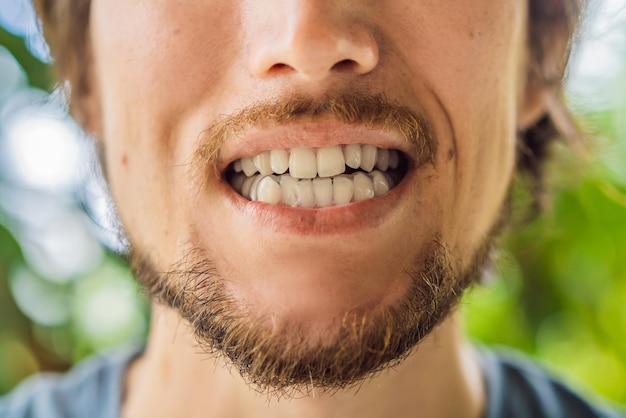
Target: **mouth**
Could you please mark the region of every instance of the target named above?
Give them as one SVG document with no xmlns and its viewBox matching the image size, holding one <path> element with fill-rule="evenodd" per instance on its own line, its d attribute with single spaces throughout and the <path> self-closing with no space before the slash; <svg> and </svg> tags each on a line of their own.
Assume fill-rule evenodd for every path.
<svg viewBox="0 0 626 418">
<path fill-rule="evenodd" d="M 298 147 L 287 149 L 273 149 L 264 151 L 256 155 L 238 159 L 229 164 L 223 176 L 230 185 L 237 193 L 250 201 L 256 201 L 274 205 L 307 208 L 322 208 L 345 205 L 384 196 L 401 182 L 408 172 L 410 161 L 402 151 L 377 147 L 369 144 L 347 144 L 316 148 L 308 147 Z"/>
</svg>

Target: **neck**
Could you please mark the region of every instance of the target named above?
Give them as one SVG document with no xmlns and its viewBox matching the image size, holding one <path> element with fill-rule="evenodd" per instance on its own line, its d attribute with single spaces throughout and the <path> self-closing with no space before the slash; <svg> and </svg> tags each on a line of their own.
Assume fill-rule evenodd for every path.
<svg viewBox="0 0 626 418">
<path fill-rule="evenodd" d="M 485 401 L 483 383 L 477 359 L 464 340 L 457 313 L 451 315 L 404 361 L 392 370 L 387 370 L 366 381 L 357 388 L 329 395 L 312 392 L 310 396 L 278 400 L 255 391 L 246 384 L 239 374 L 221 361 L 199 351 L 188 326 L 174 311 L 155 304 L 151 332 L 145 354 L 131 365 L 127 377 L 123 416 L 136 418 L 184 416 L 191 418 L 233 417 L 278 418 L 295 416 L 308 418 L 357 416 L 361 418 L 426 416 L 436 418 L 459 417 L 476 418 L 482 415 Z"/>
</svg>

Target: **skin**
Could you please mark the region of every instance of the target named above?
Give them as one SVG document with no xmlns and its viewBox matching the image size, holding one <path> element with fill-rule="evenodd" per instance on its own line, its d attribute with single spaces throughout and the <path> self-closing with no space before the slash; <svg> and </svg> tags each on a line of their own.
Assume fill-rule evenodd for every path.
<svg viewBox="0 0 626 418">
<path fill-rule="evenodd" d="M 329 323 L 356 307 L 378 308 L 391 305 L 403 296 L 410 282 L 407 273 L 436 237 L 446 245 L 460 269 L 467 267 L 492 230 L 505 201 L 514 167 L 516 130 L 538 113 L 536 106 L 524 105 L 538 94 L 526 90 L 526 3 L 513 1 L 478 0 L 469 2 L 423 0 L 365 1 L 288 0 L 187 1 L 181 0 L 93 0 L 90 37 L 93 49 L 93 87 L 88 106 L 95 134 L 104 145 L 107 177 L 120 217 L 133 246 L 147 255 L 158 269 L 168 270 L 192 244 L 208 253 L 237 301 L 278 322 L 296 324 L 310 336 L 324 336 Z M 385 95 L 394 102 L 427 116 L 438 144 L 434 162 L 413 170 L 387 201 L 310 213 L 267 207 L 268 218 L 235 203 L 220 177 L 208 175 L 199 183 L 188 170 L 201 133 L 220 118 L 259 101 L 297 94 L 315 99 L 346 90 Z M 402 406 L 393 416 L 413 415 L 417 409 L 432 417 L 480 416 L 484 400 L 478 364 L 465 345 L 454 314 L 447 318 L 394 373 L 386 372 L 364 383 L 358 395 L 352 392 L 267 404 L 266 399 L 250 390 L 238 375 L 225 372 L 219 359 L 216 367 L 195 349 L 190 332 L 177 313 L 155 303 L 152 331 L 145 356 L 135 363 L 128 375 L 125 414 L 129 416 L 389 416 L 389 411 Z M 313 120 L 264 129 L 227 142 L 222 150 L 223 166 L 234 159 L 272 148 L 354 142 L 360 130 L 328 120 Z M 410 153 L 410 148 L 392 133 L 366 140 Z M 366 212 L 387 204 L 383 219 L 373 223 Z M 303 215 L 310 229 L 293 226 Z M 346 226 L 345 217 L 360 219 Z"/>
</svg>

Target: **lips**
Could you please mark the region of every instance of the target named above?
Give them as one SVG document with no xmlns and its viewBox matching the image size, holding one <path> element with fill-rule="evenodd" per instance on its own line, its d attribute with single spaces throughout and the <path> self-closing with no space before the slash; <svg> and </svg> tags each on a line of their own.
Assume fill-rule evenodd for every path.
<svg viewBox="0 0 626 418">
<path fill-rule="evenodd" d="M 194 193 L 197 210 L 192 211 L 197 225 L 207 225 L 207 231 L 230 224 L 234 230 L 266 234 L 276 233 L 282 236 L 316 237 L 340 234 L 372 239 L 376 229 L 390 222 L 397 226 L 402 218 L 420 200 L 415 198 L 419 190 L 411 185 L 420 184 L 430 176 L 429 166 L 433 166 L 436 147 L 428 119 L 424 115 L 390 101 L 383 95 L 350 94 L 329 95 L 316 100 L 296 96 L 261 102 L 226 116 L 201 133 L 190 167 L 194 185 L 208 193 Z M 207 216 L 208 207 L 221 207 L 218 217 Z"/>
<path fill-rule="evenodd" d="M 314 208 L 323 208 L 343 205 L 384 196 L 397 185 L 407 171 L 408 161 L 402 152 L 392 149 L 380 148 L 373 145 L 353 143 L 315 148 L 309 147 L 297 147 L 289 149 L 275 149 L 264 151 L 256 155 L 238 159 L 229 165 L 226 174 L 227 181 L 235 191 L 250 201 L 257 201 L 275 205 L 281 204 L 291 207 Z"/>
</svg>

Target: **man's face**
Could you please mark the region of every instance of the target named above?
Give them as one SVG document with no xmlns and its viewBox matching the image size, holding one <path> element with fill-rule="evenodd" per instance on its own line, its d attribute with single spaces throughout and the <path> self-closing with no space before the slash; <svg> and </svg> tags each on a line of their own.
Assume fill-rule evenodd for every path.
<svg viewBox="0 0 626 418">
<path fill-rule="evenodd" d="M 418 312 L 402 325 L 414 344 L 449 311 L 450 301 L 479 265 L 505 200 L 514 168 L 516 127 L 522 112 L 526 49 L 525 36 L 527 3 L 516 1 L 395 0 L 391 1 L 261 0 L 94 0 L 91 15 L 95 102 L 99 113 L 97 132 L 103 144 L 108 182 L 144 281 L 160 291 L 165 301 L 178 307 L 212 348 L 226 348 L 228 357 L 238 357 L 237 347 L 245 349 L 245 339 L 224 341 L 230 328 L 263 330 L 264 341 L 280 341 L 286 353 L 311 356 L 322 347 L 336 347 L 337 339 L 349 329 L 366 330 L 368 341 L 385 340 L 385 331 L 366 324 L 399 322 L 386 316 L 405 307 L 428 310 L 428 315 Z M 262 181 L 251 173 L 237 174 L 241 158 L 256 156 L 261 168 L 276 175 Z M 398 156 L 399 166 L 385 169 L 387 150 Z M 376 175 L 367 160 L 371 151 L 380 159 Z M 350 169 L 340 177 L 334 163 L 337 159 Z M 208 303 L 225 303 L 227 308 L 206 311 Z M 205 327 L 211 316 L 223 322 Z M 348 354 L 364 343 L 356 338 Z M 280 174 L 288 162 L 290 175 Z M 370 372 L 381 365 L 368 363 Z M 220 291 L 218 299 L 206 293 Z M 354 163 L 361 150 L 361 164 Z"/>
</svg>

